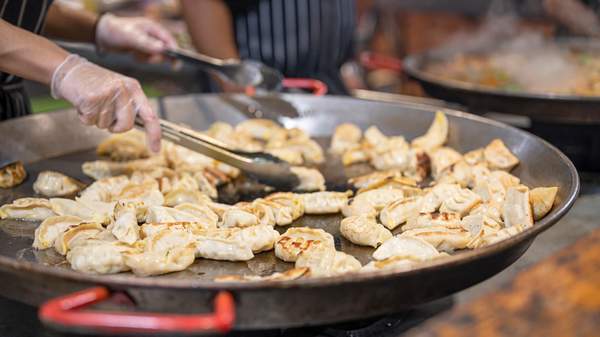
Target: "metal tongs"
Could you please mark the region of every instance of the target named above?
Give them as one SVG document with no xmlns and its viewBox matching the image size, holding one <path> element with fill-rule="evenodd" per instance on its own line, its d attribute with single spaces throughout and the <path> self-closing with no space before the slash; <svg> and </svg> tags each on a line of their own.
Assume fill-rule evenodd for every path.
<svg viewBox="0 0 600 337">
<path fill-rule="evenodd" d="M 272 155 L 262 152 L 248 152 L 229 149 L 227 145 L 218 140 L 194 130 L 165 120 L 159 120 L 163 138 L 183 147 L 210 157 L 239 169 L 256 179 L 262 183 L 274 187 L 279 190 L 286 191 L 292 190 L 299 185 L 299 179 L 290 169 L 290 165 L 286 162 Z M 136 117 L 135 124 L 140 127 L 144 126 L 143 121 Z"/>
<path fill-rule="evenodd" d="M 231 82 L 239 86 L 244 87 L 250 86 L 268 91 L 279 91 L 282 87 L 283 75 L 278 71 L 259 62 L 247 60 L 227 59 L 220 59 L 183 49 L 178 48 L 167 50 L 163 53 L 170 58 L 177 59 L 205 70 L 216 72 Z"/>
</svg>

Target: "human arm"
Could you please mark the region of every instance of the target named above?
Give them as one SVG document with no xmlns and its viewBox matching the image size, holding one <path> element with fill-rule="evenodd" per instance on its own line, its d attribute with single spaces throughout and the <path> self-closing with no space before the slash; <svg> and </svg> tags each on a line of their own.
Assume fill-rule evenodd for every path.
<svg viewBox="0 0 600 337">
<path fill-rule="evenodd" d="M 576 33 L 596 37 L 600 37 L 600 20 L 594 12 L 584 4 L 578 0 L 544 0 L 543 3 L 544 8 L 549 15 L 573 32 Z"/>
<path fill-rule="evenodd" d="M 163 61 L 162 52 L 168 48 L 174 48 L 178 45 L 172 35 L 163 27 L 155 21 L 142 17 L 118 17 L 110 14 L 106 14 L 99 17 L 92 12 L 74 9 L 59 3 L 54 3 L 49 9 L 44 32 L 47 36 L 52 38 L 73 41 L 94 43 L 102 50 L 118 52 L 129 52 L 141 59 L 153 63 Z"/>
<path fill-rule="evenodd" d="M 137 81 L 95 65 L 80 57 L 69 53 L 48 40 L 12 25 L 0 18 L 0 71 L 12 74 L 50 86 L 54 97 L 67 99 L 77 109 L 81 122 L 87 125 L 94 125 L 112 132 L 121 132 L 131 129 L 136 115 L 144 119 L 150 147 L 155 153 L 160 147 L 160 129 L 157 118 L 150 106 Z"/>
<path fill-rule="evenodd" d="M 190 34 L 194 46 L 198 52 L 214 57 L 223 59 L 230 58 L 239 58 L 238 50 L 235 42 L 232 15 L 226 3 L 222 0 L 181 0 L 182 12 Z"/>
</svg>

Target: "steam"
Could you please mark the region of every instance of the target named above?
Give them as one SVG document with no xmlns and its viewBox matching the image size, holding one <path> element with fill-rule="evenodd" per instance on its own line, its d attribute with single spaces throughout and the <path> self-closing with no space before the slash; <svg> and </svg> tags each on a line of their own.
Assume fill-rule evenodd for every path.
<svg viewBox="0 0 600 337">
<path fill-rule="evenodd" d="M 505 73 L 521 87 L 531 91 L 546 92 L 564 92 L 575 86 L 582 74 L 578 73 L 578 66 L 572 56 L 565 50 L 540 32 L 524 29 L 511 1 L 496 0 L 492 4 L 480 29 L 473 33 L 459 33 L 449 39 L 447 43 L 433 53 L 443 55 L 479 53 L 491 55 L 491 61 L 493 66 Z"/>
</svg>

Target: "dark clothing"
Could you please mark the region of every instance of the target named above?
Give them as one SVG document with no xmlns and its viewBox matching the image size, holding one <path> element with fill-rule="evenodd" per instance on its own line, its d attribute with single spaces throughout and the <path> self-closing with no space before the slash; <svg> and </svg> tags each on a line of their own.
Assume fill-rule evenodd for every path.
<svg viewBox="0 0 600 337">
<path fill-rule="evenodd" d="M 53 0 L 0 0 L 0 18 L 16 26 L 34 33 L 39 34 L 42 30 L 47 11 Z M 22 85 L 22 79 L 10 74 L 0 73 L 0 121 L 10 118 L 23 116 L 31 113 L 29 101 Z"/>
<path fill-rule="evenodd" d="M 228 0 L 227 2 L 232 13 L 237 45 L 241 58 L 258 60 L 281 71 L 287 77 L 295 77 L 316 78 L 326 83 L 329 87 L 329 94 L 348 94 L 339 75 L 340 66 L 352 56 L 353 48 L 352 43 L 356 17 L 355 0 Z"/>
</svg>

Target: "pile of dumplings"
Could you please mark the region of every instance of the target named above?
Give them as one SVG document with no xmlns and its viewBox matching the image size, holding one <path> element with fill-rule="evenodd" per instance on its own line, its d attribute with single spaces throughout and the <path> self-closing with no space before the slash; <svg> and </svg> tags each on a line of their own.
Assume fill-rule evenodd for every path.
<svg viewBox="0 0 600 337">
<path fill-rule="evenodd" d="M 438 112 L 428 131 L 410 142 L 399 136 L 386 136 L 374 126 L 363 131 L 353 124 L 342 124 L 336 128 L 328 151 L 347 165 L 367 163 L 375 169 L 372 173 L 350 179 L 349 183 L 356 192 L 325 191 L 325 180 L 319 171 L 308 167 L 324 162 L 324 150 L 302 130 L 284 128 L 269 120 L 255 119 L 245 121 L 235 126 L 219 122 L 212 125 L 205 133 L 235 149 L 268 152 L 290 163 L 301 182 L 297 192 L 275 192 L 254 200 L 230 205 L 217 202 L 218 186 L 239 176 L 239 170 L 164 140 L 161 153 L 153 156 L 146 150 L 144 135 L 138 131 L 110 136 L 97 147 L 97 154 L 111 158 L 82 164 L 83 173 L 96 180 L 88 186 L 61 173 L 48 171 L 40 173 L 34 185 L 35 193 L 45 197 L 21 198 L 0 207 L 0 218 L 42 222 L 35 231 L 33 247 L 40 250 L 53 249 L 66 258 L 72 269 L 87 273 L 106 274 L 130 271 L 139 276 L 158 275 L 185 270 L 198 258 L 227 261 L 249 261 L 259 253 L 273 250 L 276 257 L 295 266 L 287 271 L 264 276 L 250 275 L 223 275 L 214 280 L 223 282 L 292 280 L 303 277 L 320 277 L 376 270 L 408 270 L 447 256 L 454 251 L 486 246 L 522 232 L 551 211 L 558 187 L 541 187 L 530 189 L 509 173 L 519 162 L 500 139 L 493 140 L 485 147 L 462 154 L 444 145 L 448 136 L 448 122 L 444 113 Z M 336 250 L 333 236 L 320 228 L 290 227 L 281 234 L 276 228 L 289 226 L 304 215 L 339 214 L 344 215 L 339 225 L 341 235 L 354 244 L 373 248 L 372 261 L 363 266 L 354 256 Z"/>
</svg>

